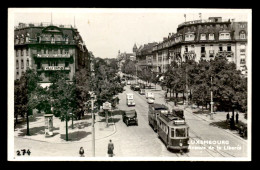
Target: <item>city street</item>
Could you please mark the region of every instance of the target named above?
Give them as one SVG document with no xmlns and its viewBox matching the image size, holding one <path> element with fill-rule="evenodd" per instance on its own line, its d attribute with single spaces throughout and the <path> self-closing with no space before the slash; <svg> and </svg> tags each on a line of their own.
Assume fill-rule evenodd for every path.
<svg viewBox="0 0 260 170">
<path fill-rule="evenodd" d="M 148 124 L 148 104 L 146 101 L 145 95 L 141 95 L 136 91 L 129 90 L 131 86 L 127 85 L 124 92 L 119 94 L 120 101 L 118 107 L 119 110 L 129 110 L 134 109 L 137 111 L 138 119 L 138 125 L 127 126 L 122 120 L 122 114 L 114 114 L 110 120 L 110 123 L 113 118 L 115 128 L 115 132 L 108 136 L 100 139 L 96 135 L 96 157 L 106 157 L 107 145 L 111 138 L 115 146 L 115 157 L 245 157 L 247 154 L 247 141 L 232 133 L 232 132 L 209 125 L 210 121 L 205 120 L 194 114 L 192 114 L 190 109 L 186 109 L 184 114 L 187 122 L 190 128 L 190 147 L 189 152 L 181 154 L 177 152 L 168 151 L 162 141 L 157 136 L 157 135 Z M 92 157 L 92 144 L 90 136 L 88 135 L 89 140 L 83 140 L 76 142 L 58 143 L 38 141 L 27 139 L 22 139 L 18 137 L 15 137 L 15 151 L 22 148 L 25 149 L 30 149 L 32 153 L 31 156 L 75 156 L 79 156 L 78 151 L 81 146 L 83 146 L 85 150 L 85 157 Z M 149 89 L 149 91 L 153 91 L 155 95 L 155 102 L 158 103 L 165 104 L 164 97 L 164 90 L 159 90 Z M 128 107 L 126 104 L 126 93 L 132 93 L 134 94 L 134 98 L 136 103 L 136 107 Z M 215 141 L 223 141 L 229 143 L 215 144 L 201 144 L 201 142 L 206 141 L 210 142 Z M 169 103 L 168 107 L 173 109 L 173 103 Z M 99 135 L 98 131 L 100 131 L 100 128 L 96 128 L 96 134 Z M 88 127 L 89 133 L 92 133 Z M 110 126 L 114 125 L 111 122 Z M 29 140 L 30 145 L 27 145 Z M 107 129 L 105 127 L 102 131 Z M 97 122 L 95 126 L 97 127 Z"/>
</svg>

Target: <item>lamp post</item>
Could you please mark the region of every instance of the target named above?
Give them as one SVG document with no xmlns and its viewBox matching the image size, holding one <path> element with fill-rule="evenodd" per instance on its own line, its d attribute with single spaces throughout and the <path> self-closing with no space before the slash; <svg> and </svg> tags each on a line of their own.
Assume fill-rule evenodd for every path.
<svg viewBox="0 0 260 170">
<path fill-rule="evenodd" d="M 95 93 L 93 92 L 91 92 L 91 103 L 92 117 L 92 156 L 95 157 L 95 134 L 94 119 L 94 107 Z"/>
<path fill-rule="evenodd" d="M 212 84 L 212 76 L 211 78 L 211 100 L 210 105 L 211 103 L 211 109 L 210 118 L 212 121 L 213 117 L 213 106 L 214 102 L 213 101 L 213 97 Z"/>
</svg>

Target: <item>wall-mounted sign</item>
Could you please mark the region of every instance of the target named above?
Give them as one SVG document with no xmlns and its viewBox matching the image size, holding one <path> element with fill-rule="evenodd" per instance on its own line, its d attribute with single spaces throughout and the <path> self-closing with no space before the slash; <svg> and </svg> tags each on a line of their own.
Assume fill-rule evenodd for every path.
<svg viewBox="0 0 260 170">
<path fill-rule="evenodd" d="M 64 70 L 64 66 L 48 66 L 43 69 L 45 70 Z"/>
</svg>

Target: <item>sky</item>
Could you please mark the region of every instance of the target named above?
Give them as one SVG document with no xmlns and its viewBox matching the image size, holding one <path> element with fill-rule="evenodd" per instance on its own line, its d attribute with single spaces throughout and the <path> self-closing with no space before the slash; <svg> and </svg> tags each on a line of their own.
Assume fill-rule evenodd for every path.
<svg viewBox="0 0 260 170">
<path fill-rule="evenodd" d="M 118 51 L 123 52 L 131 53 L 134 45 L 136 43 L 138 47 L 146 43 L 153 42 L 162 42 L 163 37 L 167 37 L 169 33 L 176 33 L 178 25 L 185 22 L 184 14 L 186 14 L 186 21 L 199 20 L 199 12 L 201 15 L 202 19 L 208 19 L 208 17 L 222 17 L 222 19 L 235 19 L 235 21 L 246 21 L 251 20 L 251 10 L 229 9 L 173 9 L 175 8 L 163 9 L 158 8 L 156 9 L 115 9 L 93 8 L 27 8 L 12 8 L 8 10 L 12 21 L 10 24 L 16 26 L 20 23 L 32 23 L 51 22 L 52 19 L 53 24 L 71 25 L 74 26 L 74 22 L 84 41 L 88 50 L 93 52 L 95 57 L 108 58 L 113 58 L 117 57 Z"/>
</svg>

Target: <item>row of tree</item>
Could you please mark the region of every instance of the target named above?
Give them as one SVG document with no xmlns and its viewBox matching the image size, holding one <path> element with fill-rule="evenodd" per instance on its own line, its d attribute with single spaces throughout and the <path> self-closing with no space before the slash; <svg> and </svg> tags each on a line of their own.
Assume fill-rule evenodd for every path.
<svg viewBox="0 0 260 170">
<path fill-rule="evenodd" d="M 189 93 L 189 99 L 191 103 L 196 103 L 198 106 L 201 105 L 207 106 L 210 102 L 210 92 L 213 92 L 214 101 L 216 105 L 219 110 L 228 110 L 234 107 L 242 111 L 246 111 L 247 107 L 247 78 L 241 75 L 241 71 L 236 69 L 236 65 L 232 62 L 228 62 L 227 58 L 216 58 L 213 60 L 201 60 L 198 62 L 191 60 L 178 64 L 176 62 L 172 62 L 167 71 L 165 75 L 164 85 L 176 94 L 176 98 L 178 98 L 178 93 Z"/>
<path fill-rule="evenodd" d="M 247 106 L 247 78 L 241 75 L 240 71 L 236 69 L 236 65 L 232 62 L 228 62 L 227 58 L 217 58 L 208 61 L 204 60 L 200 60 L 198 63 L 193 60 L 187 60 L 186 62 L 178 63 L 174 61 L 168 66 L 167 71 L 163 74 L 164 78 L 160 85 L 167 87 L 167 92 L 170 91 L 170 98 L 172 97 L 172 93 L 176 104 L 179 99 L 178 94 L 181 93 L 183 94 L 182 101 L 186 100 L 185 94 L 189 93 L 189 102 L 197 104 L 199 106 L 209 106 L 211 99 L 210 92 L 213 91 L 213 95 L 215 104 L 219 110 L 229 110 L 234 107 L 242 111 L 246 112 Z M 148 67 L 137 67 L 137 73 L 138 77 L 147 82 L 159 83 L 158 82 L 161 75 L 158 75 L 152 72 L 152 70 Z M 129 60 L 126 60 L 122 67 L 122 72 L 132 75 L 136 74 L 136 70 L 137 63 Z"/>
<path fill-rule="evenodd" d="M 33 109 L 37 109 L 38 112 L 51 113 L 56 117 L 59 117 L 62 121 L 71 119 L 68 113 L 74 113 L 71 115 L 77 119 L 81 119 L 86 109 L 86 104 L 90 99 L 89 91 L 94 91 L 97 96 L 97 105 L 100 106 L 106 101 L 113 102 L 115 95 L 122 90 L 122 86 L 120 84 L 120 79 L 117 74 L 118 70 L 117 64 L 115 60 L 111 60 L 108 64 L 104 59 L 94 58 L 93 62 L 94 64 L 94 72 L 92 73 L 83 68 L 84 69 L 77 70 L 72 82 L 68 82 L 68 74 L 63 71 L 59 71 L 51 72 L 49 75 L 50 86 L 43 88 L 39 83 L 42 79 L 35 69 L 27 69 L 26 71 L 19 80 L 15 80 L 14 101 L 16 122 L 19 115 L 23 117 L 27 116 L 27 133 L 29 136 L 29 115 L 31 115 Z M 89 109 L 90 105 L 88 105 Z"/>
</svg>

